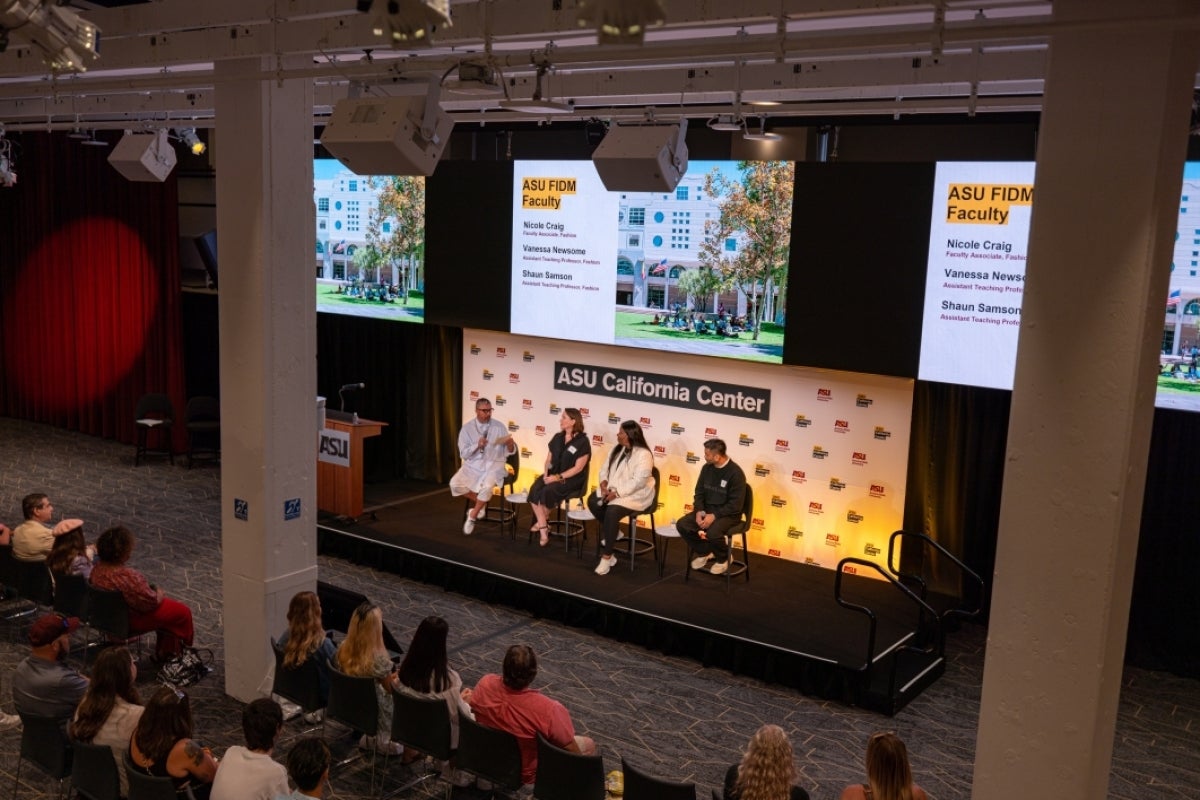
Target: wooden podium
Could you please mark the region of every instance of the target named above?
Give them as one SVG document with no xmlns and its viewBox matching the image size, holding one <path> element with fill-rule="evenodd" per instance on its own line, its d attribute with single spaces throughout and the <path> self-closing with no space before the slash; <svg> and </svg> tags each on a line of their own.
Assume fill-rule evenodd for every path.
<svg viewBox="0 0 1200 800">
<path fill-rule="evenodd" d="M 355 421 L 339 421 L 327 417 L 325 427 L 349 436 L 348 456 L 349 466 L 318 460 L 317 469 L 317 504 L 319 509 L 353 519 L 363 514 L 363 440 L 380 435 L 387 423 L 363 419 Z"/>
</svg>

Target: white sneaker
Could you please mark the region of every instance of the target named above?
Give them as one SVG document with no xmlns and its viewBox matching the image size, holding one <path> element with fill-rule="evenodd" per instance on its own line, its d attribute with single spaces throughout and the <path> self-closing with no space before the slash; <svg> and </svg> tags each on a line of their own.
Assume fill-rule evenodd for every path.
<svg viewBox="0 0 1200 800">
<path fill-rule="evenodd" d="M 472 534 L 475 528 L 476 520 L 468 515 L 463 525 L 463 532 L 466 536 Z"/>
<path fill-rule="evenodd" d="M 11 715 L 1 712 L 0 713 L 0 731 L 6 731 L 20 728 L 22 724 L 20 717 L 17 715 Z"/>
<path fill-rule="evenodd" d="M 617 561 L 615 554 L 614 555 L 607 557 L 602 556 L 598 565 L 595 569 L 595 573 L 602 576 L 608 574 L 612 567 L 616 565 Z"/>
<path fill-rule="evenodd" d="M 691 568 L 694 570 L 699 570 L 704 568 L 708 563 L 714 559 L 714 555 L 710 554 L 699 556 L 693 559 L 691 563 Z"/>
<path fill-rule="evenodd" d="M 313 712 L 303 714 L 303 722 L 310 724 L 314 724 L 322 722 L 324 713 L 324 709 L 319 709 Z"/>
<path fill-rule="evenodd" d="M 728 569 L 730 565 L 730 560 L 727 559 L 726 561 L 713 563 L 710 569 L 710 574 L 717 575 L 724 574 Z"/>
</svg>

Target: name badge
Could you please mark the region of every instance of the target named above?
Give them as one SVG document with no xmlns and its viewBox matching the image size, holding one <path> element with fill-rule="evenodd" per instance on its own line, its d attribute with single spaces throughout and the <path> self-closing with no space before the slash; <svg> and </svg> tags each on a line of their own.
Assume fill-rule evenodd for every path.
<svg viewBox="0 0 1200 800">
<path fill-rule="evenodd" d="M 567 451 L 573 454 L 577 451 L 575 446 L 568 446 Z"/>
<path fill-rule="evenodd" d="M 726 488 L 727 486 L 727 480 L 723 478 L 720 482 L 720 487 L 722 488 Z"/>
</svg>

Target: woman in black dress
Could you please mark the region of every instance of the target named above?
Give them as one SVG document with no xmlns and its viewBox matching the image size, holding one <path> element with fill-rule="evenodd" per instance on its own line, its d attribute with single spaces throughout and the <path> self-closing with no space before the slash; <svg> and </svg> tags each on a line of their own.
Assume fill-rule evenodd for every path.
<svg viewBox="0 0 1200 800">
<path fill-rule="evenodd" d="M 548 513 L 550 509 L 557 508 L 564 499 L 573 496 L 580 496 L 586 484 L 590 451 L 590 443 L 584 432 L 582 415 L 577 408 L 565 408 L 560 418 L 560 430 L 550 441 L 543 474 L 536 479 L 530 488 L 528 497 L 535 519 L 531 531 L 539 532 L 541 546 L 548 545 Z"/>
</svg>

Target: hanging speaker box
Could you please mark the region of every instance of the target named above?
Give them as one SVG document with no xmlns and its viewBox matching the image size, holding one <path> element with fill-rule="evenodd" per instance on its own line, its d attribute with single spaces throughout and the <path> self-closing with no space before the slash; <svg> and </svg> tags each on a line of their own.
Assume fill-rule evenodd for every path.
<svg viewBox="0 0 1200 800">
<path fill-rule="evenodd" d="M 350 170 L 361 175 L 429 175 L 433 173 L 445 147 L 453 126 L 453 119 L 439 108 L 434 110 L 433 129 L 429 138 L 422 135 L 421 130 L 427 100 L 425 96 L 412 97 L 376 97 L 345 99 L 336 104 L 321 137 L 321 143 L 327 151 Z"/>
</svg>

